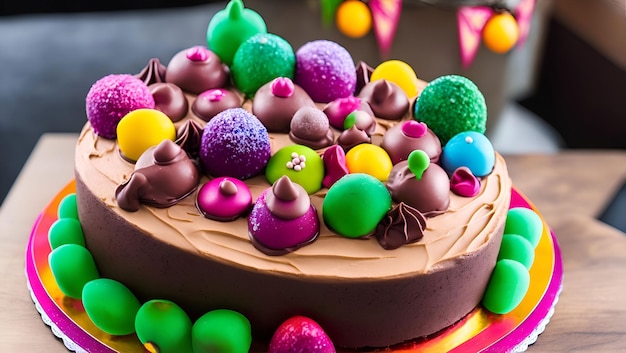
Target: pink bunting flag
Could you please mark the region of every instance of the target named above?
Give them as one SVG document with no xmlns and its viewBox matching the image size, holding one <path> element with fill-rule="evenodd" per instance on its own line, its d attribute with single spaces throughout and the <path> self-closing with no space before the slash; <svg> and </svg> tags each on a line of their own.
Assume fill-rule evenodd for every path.
<svg viewBox="0 0 626 353">
<path fill-rule="evenodd" d="M 534 13 L 535 0 L 522 0 L 515 9 L 515 14 L 518 25 L 519 31 L 519 38 L 517 44 L 518 46 L 522 46 L 528 36 L 530 29 L 532 21 L 533 11 Z"/>
<path fill-rule="evenodd" d="M 398 24 L 399 22 L 402 9 L 402 0 L 370 0 L 369 5 L 373 21 L 375 34 L 376 36 L 381 56 L 385 58 L 389 55 Z"/>
<path fill-rule="evenodd" d="M 479 6 L 473 7 L 468 6 L 464 7 L 460 7 L 457 12 L 457 20 L 459 44 L 461 57 L 462 66 L 466 68 L 470 67 L 474 59 L 480 45 L 482 37 L 482 31 L 486 23 L 493 14 L 494 10 L 489 7 L 483 6 Z"/>
</svg>

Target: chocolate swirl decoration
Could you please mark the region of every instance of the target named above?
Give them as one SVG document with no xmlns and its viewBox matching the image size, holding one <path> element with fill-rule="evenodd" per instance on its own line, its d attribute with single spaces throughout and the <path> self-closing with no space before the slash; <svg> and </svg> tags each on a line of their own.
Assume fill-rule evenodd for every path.
<svg viewBox="0 0 626 353">
<path fill-rule="evenodd" d="M 152 58 L 142 70 L 138 73 L 133 75 L 141 80 L 148 86 L 152 84 L 165 82 L 166 66 L 162 64 L 158 58 Z"/>
<path fill-rule="evenodd" d="M 384 249 L 389 250 L 396 249 L 403 245 L 416 242 L 422 239 L 426 228 L 426 218 L 419 210 L 401 202 L 390 210 L 377 226 L 374 234 L 379 243 Z"/>
<path fill-rule="evenodd" d="M 198 157 L 200 149 L 202 132 L 203 132 L 203 127 L 199 125 L 199 124 L 192 120 L 187 120 L 184 124 L 179 127 L 177 131 L 177 137 L 174 142 L 182 148 L 189 156 L 189 157 L 194 159 Z"/>
</svg>

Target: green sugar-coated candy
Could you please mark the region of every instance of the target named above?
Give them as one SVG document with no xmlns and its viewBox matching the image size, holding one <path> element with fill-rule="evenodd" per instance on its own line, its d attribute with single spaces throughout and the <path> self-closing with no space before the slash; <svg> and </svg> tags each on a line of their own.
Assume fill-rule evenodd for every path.
<svg viewBox="0 0 626 353">
<path fill-rule="evenodd" d="M 154 299 L 143 304 L 139 309 L 135 318 L 135 327 L 136 333 L 140 341 L 149 352 L 168 353 L 188 353 L 192 352 L 191 337 L 192 322 L 187 315 L 179 306 L 172 302 L 167 300 Z"/>
<path fill-rule="evenodd" d="M 291 181 L 297 183 L 306 190 L 308 194 L 312 194 L 321 189 L 324 176 L 324 165 L 322 160 L 315 150 L 303 145 L 290 145 L 282 148 L 273 155 L 268 162 L 265 169 L 265 176 L 269 183 L 272 184 L 281 177 L 287 175 Z"/>
<path fill-rule="evenodd" d="M 439 137 L 442 145 L 446 144 L 448 140 L 457 134 L 466 131 L 475 131 L 483 134 L 486 129 L 487 109 L 484 97 L 475 84 L 465 77 L 456 75 L 445 75 L 437 78 L 429 83 L 424 89 L 416 101 L 414 107 L 414 118 L 418 121 L 426 123 L 431 130 Z"/>
<path fill-rule="evenodd" d="M 503 259 L 509 259 L 517 261 L 523 264 L 529 270 L 534 260 L 534 248 L 530 242 L 525 238 L 516 234 L 504 234 L 498 256 L 498 260 Z"/>
<path fill-rule="evenodd" d="M 327 226 L 339 234 L 350 238 L 354 238 L 370 234 L 374 231 L 378 223 L 387 213 L 391 207 L 391 196 L 383 183 L 374 177 L 364 173 L 356 173 L 346 175 L 333 184 L 328 191 L 323 204 L 323 217 Z"/>
<path fill-rule="evenodd" d="M 226 65 L 231 66 L 236 51 L 242 43 L 252 36 L 258 33 L 267 33 L 266 25 L 263 19 L 256 11 L 246 8 L 241 0 L 231 0 L 224 9 L 217 12 L 211 19 L 208 25 L 207 32 L 207 42 L 208 46 L 220 59 Z"/>
<path fill-rule="evenodd" d="M 85 311 L 90 319 L 98 328 L 107 333 L 113 335 L 127 335 L 135 332 L 135 317 L 141 305 L 139 301 L 129 289 L 119 282 L 111 279 L 103 278 L 99 278 L 89 282 L 84 286 L 82 294 L 82 300 Z"/>
<path fill-rule="evenodd" d="M 295 54 L 290 44 L 284 39 L 278 35 L 267 33 L 260 33 L 251 37 L 241 44 L 234 56 L 231 71 L 235 84 L 241 91 L 249 97 L 252 97 L 260 87 L 278 77 L 284 77 L 294 79 L 296 60 Z"/>
<path fill-rule="evenodd" d="M 247 318 L 241 314 L 235 311 L 224 309 L 217 309 L 209 312 L 200 317 L 194 324 L 192 328 L 192 341 L 194 353 L 247 353 L 250 348 L 252 340 L 251 331 L 251 326 Z"/>
<path fill-rule="evenodd" d="M 71 218 L 78 219 L 78 214 L 76 200 L 76 193 L 70 193 L 63 198 L 60 203 L 58 207 L 57 212 L 58 218 Z"/>
<path fill-rule="evenodd" d="M 506 259 L 502 259 L 497 262 L 483 297 L 482 302 L 483 306 L 488 310 L 496 314 L 507 314 L 517 307 L 523 299 L 529 287 L 530 281 L 530 276 L 528 271 L 524 265 L 514 260 Z"/>
<path fill-rule="evenodd" d="M 518 234 L 529 240 L 534 249 L 539 242 L 543 231 L 543 222 L 537 213 L 530 209 L 523 207 L 516 207 L 510 209 L 507 214 L 504 233 Z"/>
<path fill-rule="evenodd" d="M 84 236 L 80 222 L 74 218 L 59 218 L 50 227 L 48 231 L 48 239 L 51 249 L 55 249 L 60 246 L 66 244 L 76 244 L 84 247 L 85 243 Z"/>
<path fill-rule="evenodd" d="M 81 299 L 84 286 L 89 282 L 100 277 L 92 256 L 90 252 L 85 247 L 74 244 L 65 244 L 56 248 L 50 253 L 48 261 L 50 268 L 59 288 L 66 296 L 77 299 Z"/>
</svg>

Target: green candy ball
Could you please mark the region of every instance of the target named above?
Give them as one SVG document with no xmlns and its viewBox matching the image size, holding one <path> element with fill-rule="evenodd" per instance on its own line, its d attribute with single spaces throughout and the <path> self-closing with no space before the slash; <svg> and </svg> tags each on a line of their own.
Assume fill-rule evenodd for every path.
<svg viewBox="0 0 626 353">
<path fill-rule="evenodd" d="M 82 300 L 85 311 L 90 319 L 98 328 L 107 333 L 113 335 L 127 335 L 135 332 L 135 317 L 141 305 L 139 301 L 129 289 L 119 282 L 111 279 L 99 278 L 89 282 L 84 286 L 82 294 Z"/>
<path fill-rule="evenodd" d="M 256 11 L 246 8 L 241 0 L 231 0 L 224 9 L 217 12 L 210 20 L 207 29 L 207 42 L 208 46 L 220 59 L 226 65 L 231 66 L 236 52 L 240 45 L 249 38 L 258 33 L 267 33 L 266 25 L 263 19 Z"/>
<path fill-rule="evenodd" d="M 507 217 L 505 225 L 504 233 L 509 234 L 517 234 L 522 236 L 530 242 L 534 249 L 538 244 L 543 232 L 543 221 L 537 213 L 530 209 L 523 207 L 516 207 L 510 209 L 507 214 Z"/>
<path fill-rule="evenodd" d="M 265 173 L 266 178 L 271 185 L 281 177 L 285 175 L 289 177 L 291 181 L 300 185 L 306 190 L 308 194 L 313 194 L 322 188 L 322 183 L 324 176 L 324 165 L 323 161 L 316 151 L 304 145 L 291 145 L 283 147 L 279 150 L 271 157 L 266 166 Z M 287 165 L 290 161 L 293 165 L 294 157 L 304 156 L 306 160 L 303 168 L 298 171 L 295 167 L 289 168 Z"/>
<path fill-rule="evenodd" d="M 80 222 L 74 218 L 59 218 L 50 227 L 48 231 L 48 239 L 51 249 L 55 249 L 62 245 L 69 244 L 75 244 L 85 247 L 85 241 L 84 236 Z"/>
<path fill-rule="evenodd" d="M 252 97 L 260 87 L 278 77 L 286 77 L 294 80 L 296 58 L 293 49 L 289 43 L 281 37 L 274 34 L 266 33 L 260 33 L 251 37 L 241 44 L 234 57 L 231 72 L 236 86 L 248 97 Z"/>
<path fill-rule="evenodd" d="M 391 196 L 383 183 L 374 177 L 363 173 L 347 174 L 333 184 L 327 193 L 323 203 L 322 210 L 324 220 L 327 226 L 339 234 L 351 238 L 361 237 L 372 233 L 380 221 L 391 208 Z"/>
<path fill-rule="evenodd" d="M 487 109 L 484 97 L 475 84 L 470 80 L 462 76 L 454 75 L 448 75 L 439 77 L 427 84 L 414 105 L 414 118 L 418 121 L 426 123 L 431 130 L 439 137 L 442 145 L 459 133 L 467 131 L 475 131 L 484 134 L 486 129 Z"/>
<path fill-rule="evenodd" d="M 58 207 L 57 212 L 58 218 L 72 218 L 78 220 L 78 214 L 76 200 L 76 193 L 72 193 L 65 196 L 61 201 Z"/>
<path fill-rule="evenodd" d="M 84 286 L 89 282 L 100 277 L 91 253 L 85 247 L 74 244 L 65 244 L 54 249 L 50 254 L 48 260 L 50 268 L 59 288 L 66 296 L 77 299 L 81 299 Z"/>
<path fill-rule="evenodd" d="M 135 318 L 135 330 L 140 341 L 148 351 L 152 352 L 167 353 L 188 353 L 193 352 L 191 344 L 191 331 L 192 325 L 191 321 L 185 312 L 177 305 L 171 301 L 156 299 L 144 303 L 139 309 Z"/>
<path fill-rule="evenodd" d="M 529 270 L 534 260 L 534 246 L 525 238 L 516 234 L 504 234 L 498 256 L 498 260 L 503 259 L 509 259 L 517 261 L 523 264 Z"/>
<path fill-rule="evenodd" d="M 194 353 L 247 353 L 250 348 L 252 340 L 250 323 L 246 317 L 235 311 L 224 309 L 217 309 L 209 312 L 200 317 L 194 324 L 192 328 L 192 343 Z"/>
<path fill-rule="evenodd" d="M 524 265 L 514 260 L 506 259 L 502 259 L 497 262 L 483 297 L 482 302 L 483 306 L 488 310 L 496 314 L 507 314 L 517 307 L 524 297 L 529 287 L 530 281 L 530 276 L 528 271 Z"/>
</svg>

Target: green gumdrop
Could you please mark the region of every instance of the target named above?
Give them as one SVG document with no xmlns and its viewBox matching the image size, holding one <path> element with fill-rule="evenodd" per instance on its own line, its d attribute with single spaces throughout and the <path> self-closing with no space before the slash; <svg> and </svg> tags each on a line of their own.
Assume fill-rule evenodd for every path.
<svg viewBox="0 0 626 353">
<path fill-rule="evenodd" d="M 50 268 L 59 288 L 66 296 L 77 299 L 81 299 L 84 286 L 89 282 L 100 277 L 92 256 L 90 252 L 85 247 L 74 244 L 65 244 L 56 248 L 50 253 L 48 261 Z"/>
<path fill-rule="evenodd" d="M 378 223 L 387 213 L 391 207 L 391 197 L 386 187 L 382 182 L 370 175 L 361 173 L 347 174 L 337 181 L 328 191 L 324 200 L 322 208 L 324 221 L 328 227 L 339 234 L 350 238 L 354 238 L 370 234 L 374 231 Z"/>
<path fill-rule="evenodd" d="M 322 188 L 322 183 L 324 176 L 324 166 L 323 161 L 316 151 L 304 145 L 291 145 L 283 147 L 279 150 L 271 157 L 266 166 L 265 173 L 266 178 L 271 185 L 281 177 L 285 175 L 289 177 L 291 181 L 300 185 L 306 190 L 308 194 L 313 194 Z M 292 160 L 292 153 L 295 152 L 298 156 L 302 155 L 306 157 L 305 167 L 299 171 L 286 167 L 287 163 Z"/>
<path fill-rule="evenodd" d="M 516 234 L 504 234 L 498 256 L 498 260 L 503 259 L 509 259 L 517 261 L 523 264 L 529 270 L 534 260 L 534 248 L 530 242 L 525 238 Z"/>
<path fill-rule="evenodd" d="M 520 235 L 529 240 L 534 249 L 539 242 L 543 232 L 543 222 L 537 213 L 530 209 L 523 207 L 515 207 L 517 208 L 512 208 L 508 211 L 505 226 L 504 233 L 516 234 Z"/>
<path fill-rule="evenodd" d="M 51 249 L 55 249 L 64 244 L 75 244 L 85 247 L 85 241 L 84 236 L 80 222 L 74 218 L 59 218 L 50 227 L 48 231 L 48 239 Z"/>
<path fill-rule="evenodd" d="M 127 335 L 135 332 L 135 317 L 141 305 L 139 301 L 129 289 L 119 282 L 111 279 L 99 278 L 89 282 L 84 286 L 82 294 L 82 300 L 85 311 L 90 319 L 98 328 L 107 333 L 113 335 Z"/>
<path fill-rule="evenodd" d="M 530 281 L 530 276 L 528 271 L 524 265 L 514 260 L 508 259 L 502 259 L 497 262 L 483 297 L 482 302 L 483 306 L 488 310 L 496 314 L 507 314 L 517 307 L 523 299 L 529 287 Z"/>
<path fill-rule="evenodd" d="M 248 97 L 252 97 L 260 87 L 278 77 L 286 77 L 294 80 L 296 61 L 295 53 L 289 43 L 284 39 L 278 35 L 267 33 L 260 33 L 251 37 L 241 44 L 235 54 L 231 68 L 232 76 L 236 86 Z"/>
<path fill-rule="evenodd" d="M 192 342 L 194 353 L 247 353 L 250 348 L 252 340 L 250 323 L 246 317 L 235 311 L 224 309 L 217 309 L 209 312 L 200 317 L 194 324 L 192 328 Z"/>
<path fill-rule="evenodd" d="M 424 172 L 430 164 L 430 159 L 428 155 L 424 151 L 420 150 L 413 150 L 409 155 L 407 159 L 408 166 L 411 171 L 415 175 L 417 179 L 421 179 Z"/>
<path fill-rule="evenodd" d="M 241 0 L 231 0 L 224 9 L 219 11 L 213 16 L 208 25 L 207 32 L 207 42 L 208 46 L 220 59 L 226 65 L 231 66 L 236 52 L 240 45 L 249 38 L 258 33 L 267 33 L 267 28 L 263 19 L 256 11 L 246 8 Z"/>
<path fill-rule="evenodd" d="M 73 218 L 78 220 L 78 214 L 76 200 L 76 193 L 72 193 L 65 196 L 61 201 L 58 207 L 57 212 L 58 218 Z"/>
<path fill-rule="evenodd" d="M 139 309 L 135 318 L 135 330 L 140 341 L 150 352 L 169 353 L 188 353 L 192 352 L 191 337 L 191 331 L 192 325 L 191 321 L 185 312 L 177 305 L 171 301 L 156 299 L 144 303 Z"/>
</svg>

